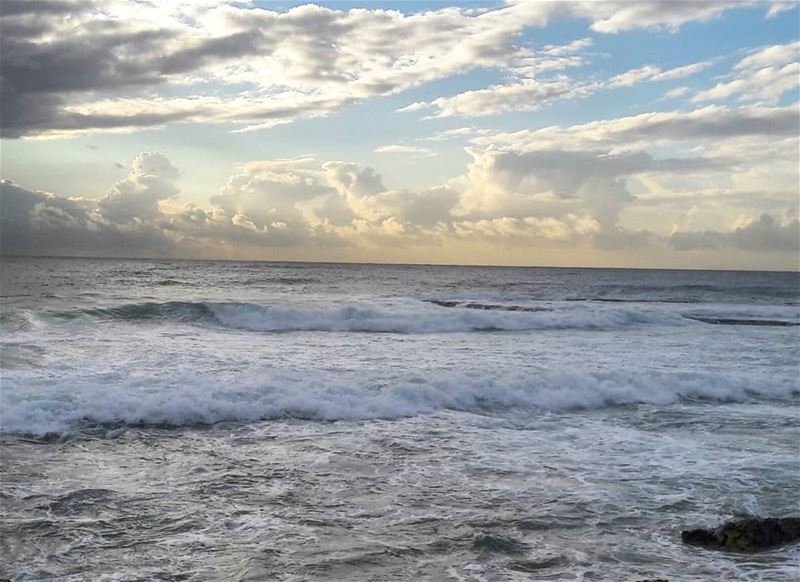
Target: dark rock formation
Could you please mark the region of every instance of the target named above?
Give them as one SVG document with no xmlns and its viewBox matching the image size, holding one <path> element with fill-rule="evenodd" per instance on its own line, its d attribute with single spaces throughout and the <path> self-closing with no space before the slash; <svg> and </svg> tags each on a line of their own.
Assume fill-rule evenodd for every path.
<svg viewBox="0 0 800 582">
<path fill-rule="evenodd" d="M 764 550 L 800 540 L 800 517 L 787 517 L 785 518 L 749 518 L 728 522 L 714 529 L 697 529 L 681 531 L 682 542 L 711 549 L 732 551 L 753 552 Z"/>
</svg>

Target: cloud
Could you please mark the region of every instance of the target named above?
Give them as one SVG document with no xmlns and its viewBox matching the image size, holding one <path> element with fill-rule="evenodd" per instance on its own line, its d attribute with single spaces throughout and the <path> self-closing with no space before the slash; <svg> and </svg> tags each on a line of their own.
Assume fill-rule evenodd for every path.
<svg viewBox="0 0 800 582">
<path fill-rule="evenodd" d="M 723 140 L 746 137 L 771 139 L 796 137 L 800 132 L 800 113 L 795 106 L 773 108 L 761 107 L 747 107 L 731 109 L 719 106 L 710 106 L 687 112 L 677 111 L 648 113 L 608 120 L 601 120 L 564 128 L 550 127 L 538 130 L 524 130 L 516 132 L 500 132 L 474 138 L 473 143 L 483 146 L 501 146 L 517 150 L 546 149 L 558 146 L 573 149 L 622 146 L 630 148 L 667 142 L 676 142 L 696 140 Z"/>
<path fill-rule="evenodd" d="M 560 77 L 555 79 L 540 81 L 533 79 L 526 79 L 510 84 L 491 86 L 485 89 L 469 91 L 450 97 L 437 98 L 429 103 L 421 104 L 414 109 L 404 108 L 398 111 L 413 111 L 417 109 L 432 107 L 436 109 L 435 113 L 426 118 L 461 117 L 480 117 L 516 111 L 534 111 L 549 103 L 559 100 L 573 99 L 588 95 L 591 91 L 590 87 L 578 84 L 565 77 Z"/>
<path fill-rule="evenodd" d="M 728 230 L 709 227 L 708 218 L 720 215 L 714 201 L 726 196 L 729 209 L 739 186 L 719 186 L 719 193 L 696 190 L 703 177 L 730 174 L 731 160 L 713 154 L 666 158 L 643 150 L 613 151 L 607 147 L 569 147 L 551 142 L 549 147 L 529 149 L 499 145 L 468 149 L 472 159 L 463 174 L 431 188 L 416 190 L 387 187 L 374 169 L 349 161 L 320 161 L 311 157 L 253 161 L 240 164 L 206 206 L 182 204 L 177 186 L 179 172 L 165 155 L 147 151 L 134 158 L 128 175 L 97 200 L 30 191 L 5 179 L 0 185 L 0 242 L 3 254 L 47 254 L 229 258 L 290 257 L 380 258 L 390 253 L 400 261 L 415 249 L 467 248 L 479 238 L 484 249 L 495 249 L 497 262 L 511 254 L 523 256 L 527 249 L 584 252 L 681 252 L 698 249 L 722 253 L 727 248 L 786 255 L 797 243 L 796 190 L 788 198 L 776 191 L 767 202 L 772 211 Z M 695 190 L 684 191 L 658 183 L 660 175 L 676 181 L 686 178 Z M 750 193 L 737 207 L 759 212 L 757 199 Z M 653 222 L 629 223 L 627 214 L 649 212 Z M 690 208 L 691 222 L 676 217 L 674 208 Z M 662 227 L 671 215 L 680 227 L 666 233 Z M 783 223 L 771 216 L 784 210 Z"/>
<path fill-rule="evenodd" d="M 448 97 L 441 97 L 429 102 L 415 102 L 396 111 L 401 112 L 411 112 L 434 109 L 434 113 L 423 119 L 454 117 L 481 117 L 512 112 L 535 111 L 552 102 L 584 98 L 598 91 L 631 86 L 641 83 L 666 81 L 689 77 L 712 66 L 709 60 L 665 70 L 652 65 L 630 70 L 606 80 L 576 80 L 562 74 L 543 78 L 536 75 L 535 67 L 529 65 L 511 68 L 515 73 L 524 72 L 533 76 L 529 78 L 515 79 L 507 83 L 493 85 L 483 89 L 467 91 Z M 587 43 L 575 42 L 567 46 L 569 51 L 582 49 Z M 543 52 L 554 52 L 565 47 L 551 47 Z M 538 67 L 546 72 L 547 67 Z"/>
<path fill-rule="evenodd" d="M 663 212 L 669 217 L 694 204 L 700 208 L 699 222 L 709 227 L 746 207 L 752 210 L 796 208 L 798 176 L 797 157 L 800 114 L 795 106 L 776 108 L 752 107 L 733 109 L 715 106 L 686 112 L 680 111 L 650 113 L 565 127 L 553 127 L 515 132 L 491 132 L 471 137 L 473 161 L 460 185 L 464 193 L 455 214 L 469 218 L 491 220 L 500 215 L 520 219 L 527 217 L 563 219 L 567 214 L 593 220 L 597 227 L 590 239 L 596 247 L 617 248 L 628 245 L 657 245 L 670 234 L 663 232 Z M 673 250 L 686 247 L 671 242 Z"/>
<path fill-rule="evenodd" d="M 742 102 L 756 102 L 775 105 L 786 92 L 796 91 L 800 84 L 800 40 L 788 44 L 763 47 L 753 51 L 735 65 L 729 79 L 695 95 L 692 100 L 696 102 L 717 101 L 733 97 Z"/>
<path fill-rule="evenodd" d="M 538 240 L 573 244 L 577 241 L 588 242 L 598 234 L 600 228 L 596 221 L 586 217 L 580 217 L 573 215 L 567 215 L 561 219 L 550 217 L 543 218 L 533 217 L 516 218 L 508 217 L 470 221 L 454 221 L 450 227 L 450 234 L 455 237 L 474 241 L 477 237 L 486 242 L 499 240 L 508 241 L 515 241 L 523 244 Z"/>
<path fill-rule="evenodd" d="M 670 245 L 681 251 L 733 249 L 752 252 L 779 252 L 794 253 L 796 258 L 800 253 L 800 223 L 797 218 L 781 223 L 771 215 L 765 213 L 744 225 L 727 232 L 713 231 L 675 231 L 669 238 Z"/>
<path fill-rule="evenodd" d="M 394 94 L 428 82 L 483 68 L 494 68 L 525 79 L 509 88 L 495 87 L 505 105 L 494 107 L 501 112 L 533 98 L 538 104 L 574 92 L 556 79 L 545 82 L 532 78 L 582 65 L 581 53 L 591 42 L 581 38 L 563 47 L 547 46 L 535 52 L 519 43 L 524 29 L 544 26 L 556 18 L 587 18 L 595 32 L 610 33 L 636 28 L 676 28 L 687 22 L 712 18 L 743 3 L 721 2 L 681 2 L 678 6 L 654 0 L 632 4 L 608 2 L 514 2 L 488 11 L 449 7 L 407 14 L 395 10 L 373 9 L 336 10 L 309 4 L 279 12 L 239 2 L 128 2 L 121 0 L 27 1 L 7 0 L 0 16 L 1 83 L 0 118 L 2 137 L 68 136 L 87 131 L 130 131 L 173 123 L 221 123 L 248 130 L 329 114 L 366 98 Z M 471 102 L 488 99 L 480 92 L 441 108 L 446 111 L 475 113 Z"/>
<path fill-rule="evenodd" d="M 669 69 L 665 71 L 659 67 L 652 65 L 647 65 L 637 69 L 633 69 L 609 79 L 603 86 L 610 88 L 621 87 L 629 87 L 642 82 L 649 82 L 668 81 L 687 77 L 707 69 L 713 64 L 709 61 L 704 61 Z"/>
<path fill-rule="evenodd" d="M 345 207 L 355 220 L 365 221 L 369 223 L 383 223 L 391 219 L 412 228 L 418 226 L 427 226 L 451 219 L 452 210 L 458 202 L 460 196 L 457 191 L 445 185 L 418 192 L 403 190 L 390 190 L 385 187 L 379 175 L 370 168 L 364 168 L 355 163 L 330 161 L 323 164 L 329 183 L 337 189 L 340 197 L 339 204 Z M 320 211 L 319 215 L 324 216 Z"/>
<path fill-rule="evenodd" d="M 179 173 L 166 157 L 159 153 L 143 152 L 134 159 L 130 172 L 126 178 L 116 184 L 107 195 L 98 202 L 99 212 L 111 222 L 123 223 L 135 220 L 146 220 L 156 218 L 160 213 L 159 202 L 176 197 L 179 191 L 175 183 Z"/>
<path fill-rule="evenodd" d="M 407 154 L 427 156 L 435 155 L 436 153 L 426 148 L 411 146 L 394 144 L 392 145 L 381 146 L 375 149 L 375 153 L 400 154 Z"/>
<path fill-rule="evenodd" d="M 417 191 L 387 188 L 375 170 L 353 162 L 330 161 L 321 164 L 313 158 L 255 161 L 238 166 L 207 208 L 181 203 L 175 183 L 179 172 L 163 154 L 148 152 L 137 155 L 127 175 L 98 200 L 62 198 L 56 195 L 29 191 L 9 181 L 2 182 L 2 250 L 8 254 L 148 255 L 163 256 L 234 256 L 260 249 L 300 249 L 374 245 L 384 248 L 420 244 L 438 244 L 450 237 L 463 239 L 470 234 L 501 239 L 537 239 L 564 242 L 572 237 L 586 237 L 600 227 L 593 218 L 565 213 L 561 216 L 494 216 L 490 218 L 456 215 L 464 194 L 457 184 L 445 184 Z M 572 197 L 572 192 L 563 191 L 564 198 Z M 494 175 L 494 181 L 503 181 L 501 175 Z"/>
<path fill-rule="evenodd" d="M 225 3 L 204 11 L 189 3 L 144 3 L 133 6 L 123 1 L 61 4 L 55 13 L 42 3 L 31 3 L 24 9 L 2 11 L 3 136 L 12 137 L 35 134 L 159 126 L 171 122 L 229 122 L 255 127 L 327 114 L 353 102 L 374 96 L 389 94 L 478 67 L 502 66 L 518 49 L 512 42 L 525 26 L 544 22 L 544 16 L 527 11 L 524 19 L 518 18 L 514 6 L 479 14 L 452 8 L 406 15 L 394 10 L 333 10 L 313 5 L 299 6 L 283 12 Z M 246 100 L 228 99 L 245 91 Z M 35 21 L 37 29 L 24 26 Z"/>
<path fill-rule="evenodd" d="M 1 180 L 0 185 L 0 246 L 3 254 L 39 255 L 94 254 L 136 256 L 162 256 L 173 255 L 178 252 L 173 241 L 154 225 L 140 222 L 127 225 L 118 225 L 110 222 L 97 212 L 82 203 L 47 193 L 30 191 L 8 180 Z"/>
<path fill-rule="evenodd" d="M 666 29 L 674 32 L 683 25 L 689 22 L 710 20 L 719 16 L 728 9 L 757 4 L 754 2 L 747 2 L 740 0 L 697 0 L 690 2 L 675 2 L 671 0 L 658 0 L 642 2 L 619 1 L 581 2 L 570 5 L 574 14 L 592 19 L 591 30 L 602 33 L 617 33 L 637 28 L 652 29 Z"/>
<path fill-rule="evenodd" d="M 483 151 L 470 150 L 473 160 L 468 170 L 464 195 L 455 214 L 474 219 L 491 219 L 498 216 L 521 219 L 534 218 L 538 220 L 553 218 L 562 221 L 568 216 L 577 217 L 585 223 L 591 223 L 595 242 L 603 246 L 623 247 L 631 236 L 640 241 L 640 233 L 625 231 L 620 224 L 620 214 L 624 208 L 635 200 L 628 187 L 626 178 L 645 173 L 693 173 L 713 165 L 713 161 L 698 159 L 656 159 L 644 152 L 629 153 L 614 155 L 605 150 L 589 151 L 571 151 L 559 149 L 522 152 L 488 149 Z"/>
<path fill-rule="evenodd" d="M 10 181 L 3 179 L 0 203 L 2 226 L 2 253 L 7 254 L 55 254 L 145 256 L 222 256 L 244 252 L 253 248 L 276 248 L 320 244 L 330 247 L 343 243 L 334 233 L 317 229 L 309 223 L 301 207 L 303 203 L 329 194 L 335 190 L 317 179 L 323 174 L 310 168 L 314 160 L 305 159 L 258 162 L 241 165 L 212 201 L 211 209 L 203 209 L 191 204 L 167 211 L 161 202 L 169 200 L 173 209 L 178 203 L 177 170 L 166 157 L 158 153 L 147 152 L 137 155 L 131 166 L 130 173 L 99 200 L 68 199 L 52 194 L 29 191 Z"/>
<path fill-rule="evenodd" d="M 685 86 L 681 86 L 673 89 L 664 94 L 664 99 L 675 99 L 684 96 L 689 92 L 689 88 Z"/>
</svg>

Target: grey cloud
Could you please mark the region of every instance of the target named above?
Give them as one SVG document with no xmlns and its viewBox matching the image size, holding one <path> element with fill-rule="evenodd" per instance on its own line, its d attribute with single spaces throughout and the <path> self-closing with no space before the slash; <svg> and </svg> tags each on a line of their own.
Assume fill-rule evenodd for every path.
<svg viewBox="0 0 800 582">
<path fill-rule="evenodd" d="M 472 143 L 485 147 L 496 146 L 522 151 L 558 148 L 570 150 L 588 150 L 619 145 L 629 148 L 662 142 L 677 142 L 695 140 L 721 140 L 748 137 L 766 137 L 773 138 L 796 137 L 800 132 L 800 114 L 796 105 L 778 108 L 749 107 L 733 109 L 711 106 L 687 112 L 674 111 L 668 112 L 648 113 L 608 120 L 595 121 L 565 128 L 555 127 L 538 130 L 524 130 L 508 133 L 499 132 L 489 133 L 472 138 Z"/>
<path fill-rule="evenodd" d="M 205 39 L 187 48 L 179 50 L 154 62 L 162 74 L 175 74 L 194 70 L 206 63 L 216 61 L 230 59 L 236 59 L 250 55 L 257 54 L 268 47 L 263 47 L 264 35 L 262 31 L 254 29 L 234 33 L 221 37 Z"/>
<path fill-rule="evenodd" d="M 43 254 L 47 255 L 92 254 L 128 256 L 137 255 L 165 256 L 175 251 L 174 243 L 154 225 L 138 224 L 133 228 L 124 228 L 108 222 L 86 210 L 81 204 L 60 197 L 27 190 L 9 180 L 1 180 L 0 185 L 0 250 L 5 255 L 21 254 L 26 255 Z"/>
<path fill-rule="evenodd" d="M 704 109 L 687 115 L 673 114 L 652 115 L 650 120 L 643 119 L 642 123 L 628 130 L 622 130 L 614 136 L 621 141 L 628 139 L 656 140 L 661 139 L 674 140 L 709 139 L 759 135 L 774 136 L 796 136 L 800 131 L 800 119 L 796 107 L 789 107 L 778 109 L 708 110 L 708 114 L 704 115 Z"/>
<path fill-rule="evenodd" d="M 89 8 L 94 3 L 93 0 L 3 0 L 1 13 L 5 17 L 9 17 L 33 14 L 39 16 L 50 14 L 55 14 L 68 13 Z"/>
<path fill-rule="evenodd" d="M 151 85 L 160 81 L 160 73 L 149 66 L 144 56 L 156 45 L 171 34 L 161 31 L 149 31 L 130 33 L 119 31 L 97 34 L 77 33 L 71 36 L 46 43 L 36 43 L 15 38 L 6 28 L 7 20 L 4 16 L 0 38 L 0 82 L 0 113 L 2 137 L 18 137 L 26 134 L 55 129 L 78 129 L 90 127 L 146 126 L 173 120 L 173 116 L 150 113 L 131 116 L 90 116 L 63 111 L 71 94 L 78 92 L 113 90 Z"/>
<path fill-rule="evenodd" d="M 703 231 L 675 232 L 670 236 L 669 243 L 674 248 L 681 251 L 733 249 L 756 252 L 785 252 L 800 253 L 800 223 L 796 218 L 784 224 L 779 223 L 773 216 L 765 213 L 756 220 L 743 227 L 739 227 L 729 232 L 724 232 L 707 230 Z"/>
</svg>

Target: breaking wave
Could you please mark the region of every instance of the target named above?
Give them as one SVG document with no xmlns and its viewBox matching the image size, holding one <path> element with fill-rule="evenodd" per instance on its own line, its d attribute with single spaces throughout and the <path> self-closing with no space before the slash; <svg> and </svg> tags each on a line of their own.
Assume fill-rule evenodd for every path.
<svg viewBox="0 0 800 582">
<path fill-rule="evenodd" d="M 143 378 L 132 373 L 127 378 L 96 376 L 59 382 L 58 388 L 46 384 L 50 381 L 23 373 L 5 380 L 2 394 L 2 433 L 39 435 L 58 434 L 87 427 L 129 425 L 174 427 L 212 424 L 224 421 L 247 422 L 290 418 L 323 421 L 349 421 L 405 418 L 448 410 L 485 414 L 537 414 L 641 404 L 666 405 L 681 401 L 732 402 L 763 398 L 786 398 L 800 394 L 797 380 L 782 382 L 765 378 L 757 382 L 711 373 L 553 372 L 544 370 L 481 376 L 442 370 L 413 373 L 391 378 L 361 377 L 351 374 L 332 374 L 319 371 L 271 372 L 244 377 L 180 376 Z"/>
<path fill-rule="evenodd" d="M 96 308 L 52 314 L 53 318 L 71 320 L 86 317 L 99 321 L 114 320 L 199 323 L 232 329 L 261 332 L 280 332 L 303 331 L 397 333 L 401 334 L 544 330 L 552 329 L 605 330 L 645 325 L 689 325 L 693 323 L 747 326 L 800 326 L 800 314 L 791 307 L 766 309 L 755 306 L 683 311 L 662 309 L 645 305 L 581 306 L 566 303 L 559 306 L 500 304 L 461 300 L 427 299 L 419 307 L 381 308 L 353 305 L 337 307 L 302 307 L 283 305 L 268 306 L 239 302 L 189 302 L 181 301 L 136 303 L 106 308 Z"/>
<path fill-rule="evenodd" d="M 250 303 L 230 302 L 174 302 L 161 303 L 147 302 L 114 307 L 53 314 L 56 319 L 76 319 L 84 316 L 99 321 L 119 320 L 200 323 L 232 329 L 265 332 L 313 331 L 326 332 L 367 332 L 408 334 L 415 333 L 443 333 L 489 331 L 514 331 L 555 329 L 600 330 L 651 324 L 662 325 L 686 325 L 692 323 L 678 314 L 647 308 L 555 309 L 535 307 L 448 303 L 441 301 L 434 305 L 422 303 L 390 309 L 360 306 L 323 307 L 265 306 Z M 448 310 L 441 307 L 457 307 Z"/>
</svg>

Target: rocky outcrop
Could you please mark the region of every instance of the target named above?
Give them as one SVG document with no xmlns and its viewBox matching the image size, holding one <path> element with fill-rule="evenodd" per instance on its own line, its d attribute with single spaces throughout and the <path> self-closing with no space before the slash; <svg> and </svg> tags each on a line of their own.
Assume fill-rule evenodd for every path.
<svg viewBox="0 0 800 582">
<path fill-rule="evenodd" d="M 681 539 L 685 543 L 710 549 L 746 552 L 757 552 L 800 540 L 800 517 L 788 517 L 784 518 L 749 518 L 728 522 L 716 528 L 710 529 L 702 528 L 682 531 Z"/>
</svg>

